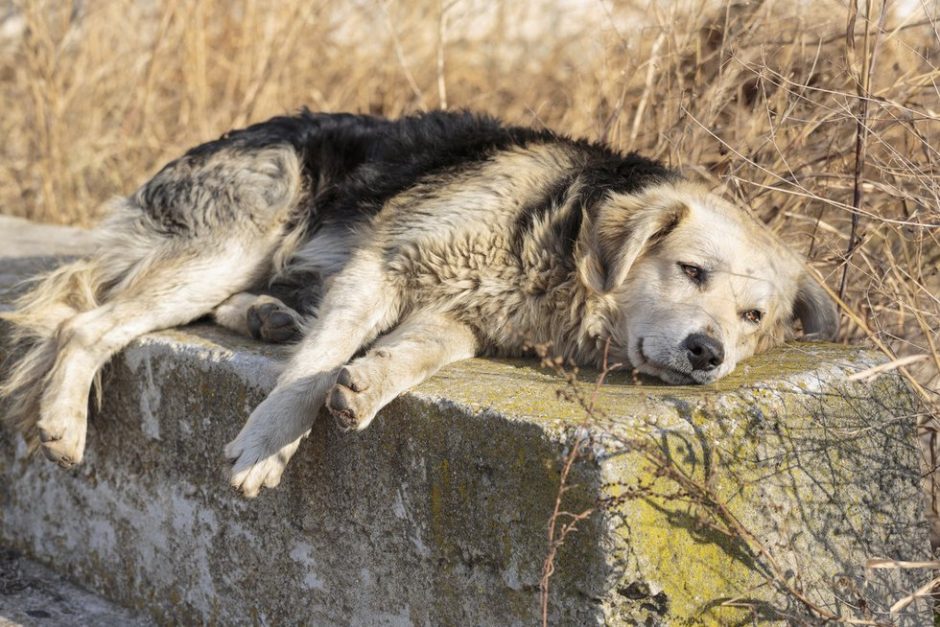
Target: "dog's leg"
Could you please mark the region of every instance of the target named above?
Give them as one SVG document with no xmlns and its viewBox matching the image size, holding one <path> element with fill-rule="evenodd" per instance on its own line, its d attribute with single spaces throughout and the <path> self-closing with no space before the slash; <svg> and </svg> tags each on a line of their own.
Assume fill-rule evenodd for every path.
<svg viewBox="0 0 940 627">
<path fill-rule="evenodd" d="M 302 316 L 275 297 L 263 294 L 259 295 L 245 292 L 240 292 L 230 297 L 213 310 L 213 317 L 218 324 L 235 332 L 254 339 L 272 343 L 285 343 L 299 339 L 303 320 Z"/>
<path fill-rule="evenodd" d="M 130 197 L 116 204 L 113 213 L 96 231 L 99 250 L 89 258 L 51 273 L 15 303 L 14 312 L 0 312 L 0 316 L 14 324 L 13 338 L 22 350 L 0 388 L 0 392 L 8 402 L 7 417 L 29 441 L 41 440 L 45 455 L 65 466 L 79 461 L 83 456 L 90 386 L 100 366 L 132 339 L 147 332 L 184 323 L 206 314 L 234 293 L 249 289 L 269 276 L 277 259 L 290 254 L 304 228 L 289 228 L 291 213 L 303 195 L 301 164 L 295 151 L 286 144 L 246 151 L 222 140 L 204 146 L 169 164 Z"/>
<path fill-rule="evenodd" d="M 256 496 L 262 486 L 273 487 L 278 484 L 284 469 L 302 439 L 309 431 L 335 378 L 338 368 L 347 362 L 358 350 L 396 322 L 400 307 L 397 289 L 385 280 L 381 259 L 376 255 L 364 252 L 353 259 L 332 281 L 320 308 L 321 314 L 301 342 L 270 395 L 255 409 L 236 438 L 225 447 L 225 455 L 232 461 L 231 484 L 248 497 Z"/>
<path fill-rule="evenodd" d="M 233 293 L 247 288 L 256 280 L 259 270 L 267 262 L 264 247 L 236 246 L 237 242 L 226 242 L 227 251 L 211 254 L 202 249 L 209 244 L 205 241 L 198 243 L 201 249 L 194 258 L 183 255 L 174 260 L 161 256 L 138 271 L 129 283 L 116 289 L 105 304 L 72 317 L 59 327 L 57 339 L 57 356 L 39 403 L 40 418 L 37 425 L 45 456 L 65 467 L 81 461 L 84 449 L 90 387 L 97 371 L 114 354 L 135 338 L 151 331 L 187 323 L 209 312 L 213 307 Z"/>
<path fill-rule="evenodd" d="M 335 384 L 328 395 L 327 406 L 342 428 L 361 430 L 369 425 L 379 410 L 401 393 L 419 383 L 447 364 L 474 356 L 478 349 L 478 341 L 472 329 L 444 314 L 428 312 L 419 312 L 408 317 L 393 331 L 379 339 L 368 353 L 340 369 Z"/>
</svg>

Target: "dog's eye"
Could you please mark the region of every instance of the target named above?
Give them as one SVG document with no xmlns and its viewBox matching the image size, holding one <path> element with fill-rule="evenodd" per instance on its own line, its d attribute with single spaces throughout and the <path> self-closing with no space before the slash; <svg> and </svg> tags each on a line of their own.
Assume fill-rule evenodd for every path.
<svg viewBox="0 0 940 627">
<path fill-rule="evenodd" d="M 742 317 L 746 320 L 754 324 L 760 324 L 763 314 L 760 310 L 753 309 L 755 310 L 750 310 L 743 312 Z"/>
<path fill-rule="evenodd" d="M 679 263 L 680 268 L 691 281 L 698 285 L 704 284 L 706 277 L 706 273 L 704 269 L 696 265 L 684 263 Z"/>
</svg>

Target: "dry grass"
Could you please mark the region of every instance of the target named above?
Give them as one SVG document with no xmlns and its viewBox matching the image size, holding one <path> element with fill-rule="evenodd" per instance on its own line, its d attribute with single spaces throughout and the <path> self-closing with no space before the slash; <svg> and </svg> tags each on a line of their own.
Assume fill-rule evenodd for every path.
<svg viewBox="0 0 940 627">
<path fill-rule="evenodd" d="M 486 110 L 513 122 L 547 126 L 657 157 L 677 166 L 692 167 L 735 197 L 807 256 L 844 303 L 846 340 L 867 339 L 893 357 L 910 357 L 901 367 L 928 403 L 938 401 L 940 359 L 940 68 L 940 9 L 935 0 L 906 3 L 903 13 L 892 3 L 862 0 L 856 10 L 831 0 L 750 2 L 607 0 L 517 2 L 470 0 L 360 0 L 350 3 L 301 0 L 106 0 L 65 2 L 37 0 L 7 4 L 0 28 L 0 209 L 34 219 L 87 225 L 99 216 L 99 204 L 113 194 L 127 193 L 182 149 L 238 126 L 306 105 L 313 109 L 397 114 L 442 106 Z"/>
</svg>

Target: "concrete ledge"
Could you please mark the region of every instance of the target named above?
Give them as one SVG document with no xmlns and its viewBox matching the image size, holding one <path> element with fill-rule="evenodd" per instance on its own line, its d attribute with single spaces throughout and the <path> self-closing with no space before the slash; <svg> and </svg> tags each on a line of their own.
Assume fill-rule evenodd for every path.
<svg viewBox="0 0 940 627">
<path fill-rule="evenodd" d="M 105 405 L 93 416 L 86 464 L 66 473 L 39 458 L 27 459 L 19 441 L 6 435 L 0 444 L 0 543 L 15 547 L 118 603 L 143 611 L 159 622 L 358 624 L 529 625 L 540 620 L 538 589 L 546 547 L 546 527 L 557 497 L 563 461 L 576 440 L 587 438 L 572 471 L 562 505 L 567 512 L 594 511 L 561 546 L 551 582 L 550 616 L 552 624 L 729 624 L 817 622 L 821 612 L 912 625 L 930 623 L 929 607 L 921 601 L 892 618 L 886 608 L 924 582 L 920 572 L 864 570 L 867 558 L 925 559 L 929 552 L 921 498 L 911 395 L 898 378 L 886 375 L 872 383 L 847 383 L 844 376 L 878 362 L 870 353 L 831 345 L 795 345 L 746 363 L 732 378 L 706 388 L 637 385 L 617 375 L 597 393 L 594 419 L 565 397 L 590 388 L 594 374 L 582 373 L 576 388 L 530 362 L 475 360 L 455 365 L 392 403 L 366 432 L 343 435 L 321 419 L 294 460 L 281 487 L 249 503 L 226 489 L 221 449 L 273 384 L 284 351 L 241 339 L 205 323 L 145 336 L 115 358 L 105 373 Z M 48 262 L 0 260 L 0 283 Z"/>
<path fill-rule="evenodd" d="M 26 558 L 14 551 L 0 549 L 0 627 L 16 627 L 38 625 L 45 627 L 73 627 L 80 625 L 99 627 L 146 627 L 155 624 L 146 618 L 138 616 L 68 582 L 60 575 Z"/>
</svg>

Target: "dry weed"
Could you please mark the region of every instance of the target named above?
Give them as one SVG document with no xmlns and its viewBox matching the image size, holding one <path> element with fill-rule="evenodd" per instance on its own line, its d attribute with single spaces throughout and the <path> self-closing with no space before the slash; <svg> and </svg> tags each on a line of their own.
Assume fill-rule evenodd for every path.
<svg viewBox="0 0 940 627">
<path fill-rule="evenodd" d="M 624 150 L 636 150 L 697 171 L 734 196 L 810 258 L 853 313 L 844 337 L 875 336 L 892 354 L 931 356 L 910 365 L 922 385 L 937 390 L 926 371 L 940 367 L 937 331 L 940 314 L 940 178 L 938 168 L 940 45 L 935 4 L 910 4 L 905 12 L 870 0 L 854 16 L 840 2 L 631 2 L 552 0 L 524 3 L 471 0 L 368 0 L 352 3 L 257 0 L 101 0 L 93 3 L 30 0 L 8 7 L 0 25 L 0 128 L 6 140 L 0 147 L 0 207 L 7 212 L 41 220 L 88 225 L 99 216 L 101 203 L 113 194 L 128 192 L 180 150 L 232 128 L 306 105 L 319 110 L 349 110 L 393 115 L 445 105 L 491 111 L 513 122 L 549 126 L 571 134 L 603 139 Z"/>
<path fill-rule="evenodd" d="M 346 110 L 391 115 L 438 107 L 469 108 L 495 113 L 511 122 L 547 126 L 571 134 L 606 140 L 620 149 L 638 151 L 697 172 L 735 198 L 807 256 L 843 304 L 845 341 L 867 340 L 889 356 L 927 404 L 919 424 L 931 451 L 937 451 L 936 407 L 940 391 L 940 6 L 935 2 L 750 1 L 539 0 L 532 2 L 468 0 L 359 0 L 349 3 L 301 0 L 72 0 L 23 0 L 0 8 L 0 156 L 0 210 L 39 220 L 87 225 L 98 217 L 100 204 L 114 193 L 127 193 L 182 149 L 233 128 L 306 105 L 315 110 Z"/>
</svg>

